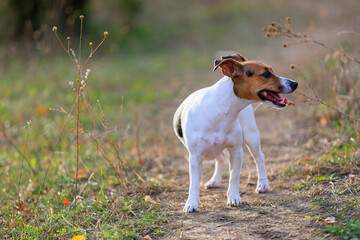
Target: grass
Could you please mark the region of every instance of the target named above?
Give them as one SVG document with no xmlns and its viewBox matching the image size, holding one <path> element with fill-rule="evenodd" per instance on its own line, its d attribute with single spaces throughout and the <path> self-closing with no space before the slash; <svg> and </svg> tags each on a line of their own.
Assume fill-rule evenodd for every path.
<svg viewBox="0 0 360 240">
<path fill-rule="evenodd" d="M 74 227 L 72 223 L 72 218 L 74 214 L 70 206 L 64 206 L 63 201 L 64 196 L 59 196 L 49 201 L 44 207 L 48 211 L 35 211 L 30 207 L 29 212 L 21 211 L 7 212 L 3 217 L 5 224 L 2 226 L 6 232 L 3 236 L 4 238 L 23 239 L 33 239 L 38 238 L 49 239 L 67 239 L 80 234 L 88 238 L 119 239 L 138 239 L 148 235 L 158 238 L 164 235 L 168 230 L 168 218 L 169 214 L 166 210 L 166 205 L 159 206 L 145 202 L 143 197 L 105 197 L 100 194 L 89 198 L 83 198 L 79 199 L 77 214 L 77 223 Z M 6 221 L 11 218 L 10 222 Z"/>
<path fill-rule="evenodd" d="M 5 230 L 0 233 L 5 238 L 21 239 L 48 238 L 68 239 L 78 234 L 91 238 L 96 237 L 117 239 L 121 238 L 136 239 L 148 235 L 159 237 L 165 234 L 166 214 L 162 209 L 167 205 L 152 206 L 143 199 L 148 187 L 140 189 L 137 183 L 141 177 L 132 170 L 130 162 L 135 162 L 136 156 L 128 161 L 124 151 L 130 150 L 122 143 L 126 138 L 126 129 L 108 126 L 100 101 L 95 101 L 99 107 L 95 110 L 89 105 L 90 98 L 100 96 L 91 90 L 83 95 L 91 81 L 86 87 L 82 82 L 80 64 L 76 69 L 78 76 L 74 82 L 71 75 L 58 74 L 70 79 L 61 81 L 64 91 L 50 87 L 48 73 L 34 70 L 35 65 L 30 66 L 33 75 L 28 77 L 37 81 L 38 86 L 43 85 L 43 89 L 33 88 L 34 82 L 30 83 L 29 94 L 19 100 L 18 95 L 25 93 L 9 91 L 3 99 L 2 110 L 4 119 L 1 123 L 2 141 L 8 144 L 2 153 L 3 176 L 8 176 L 2 183 L 2 188 L 5 193 L 0 199 L 7 202 L 1 206 L 1 224 Z M 141 80 L 130 87 L 139 93 L 139 86 L 144 88 L 149 79 Z M 141 100 L 135 99 L 135 102 L 144 101 L 149 103 L 151 99 L 143 92 Z M 5 72 L 5 77 L 13 78 L 16 71 Z M 116 103 L 121 114 L 123 96 Z M 68 83 L 75 82 L 76 103 L 74 106 L 73 85 Z M 20 78 L 12 87 L 22 87 Z M 50 90 L 59 93 L 51 96 L 45 93 Z M 46 99 L 51 98 L 45 105 L 39 95 Z M 74 167 L 73 152 L 76 152 L 76 167 Z M 37 105 L 26 105 L 33 102 L 33 98 L 37 100 Z M 54 64 L 63 70 L 64 64 Z M 93 124 L 94 129 L 90 131 L 86 129 Z M 15 110 L 21 109 L 23 113 L 17 114 Z M 51 104 L 58 105 L 49 111 Z M 18 159 L 15 163 L 11 162 L 11 158 Z M 65 51 L 72 57 L 68 47 Z M 54 81 L 59 76 L 54 72 Z M 78 183 L 79 178 L 87 180 Z M 23 124 L 23 128 L 18 128 L 18 124 Z M 120 122 L 123 116 L 117 116 Z M 99 128 L 103 133 L 96 133 Z M 82 96 L 87 100 L 80 101 Z M 90 114 L 84 115 L 89 110 Z M 51 102 L 53 96 L 55 101 Z"/>
<path fill-rule="evenodd" d="M 316 121 L 317 127 L 313 128 L 312 135 L 303 145 L 312 147 L 312 152 L 296 164 L 285 169 L 282 174 L 285 179 L 289 177 L 299 179 L 297 183 L 293 186 L 293 190 L 309 196 L 312 201 L 313 220 L 322 223 L 324 233 L 330 236 L 345 239 L 358 239 L 360 235 L 360 180 L 358 176 L 360 172 L 359 128 L 360 116 L 358 109 L 358 100 L 360 93 L 357 87 L 360 62 L 355 55 L 359 52 L 358 46 L 348 39 L 341 39 L 336 47 L 329 46 L 310 35 L 297 32 L 291 20 L 287 19 L 278 23 L 272 23 L 264 29 L 267 37 L 283 37 L 289 40 L 283 44 L 284 48 L 310 43 L 325 49 L 328 51 L 323 63 L 314 64 L 312 70 L 304 74 L 301 69 L 295 66 L 290 67 L 298 70 L 298 76 L 308 84 L 297 92 L 304 98 L 304 102 L 310 101 L 319 104 L 307 113 L 307 118 L 311 121 Z M 346 78 L 345 83 L 338 79 Z M 315 76 L 311 80 L 306 76 Z M 344 72 L 350 73 L 345 77 Z"/>
<path fill-rule="evenodd" d="M 332 147 L 327 149 L 328 153 L 324 155 L 324 149 L 317 153 L 312 153 L 294 165 L 285 169 L 281 175 L 285 178 L 299 179 L 293 187 L 293 191 L 299 192 L 311 199 L 312 213 L 311 219 L 321 224 L 325 236 L 342 239 L 358 239 L 360 236 L 359 220 L 360 210 L 360 178 L 358 177 L 360 172 L 360 150 L 357 142 L 353 137 L 347 141 L 341 141 L 341 144 L 336 144 Z M 339 142 L 338 139 L 330 139 L 334 142 Z M 330 132 L 338 130 L 337 127 Z M 317 149 L 321 146 L 313 146 Z M 317 131 L 317 134 L 324 134 L 320 132 Z M 354 132 L 346 132 L 348 134 Z"/>
<path fill-rule="evenodd" d="M 286 169 L 283 176 L 290 177 L 302 178 L 293 188 L 294 191 L 299 191 L 308 196 L 312 199 L 313 220 L 322 223 L 323 231 L 328 234 L 337 236 L 346 239 L 355 239 L 360 236 L 359 220 L 360 210 L 360 180 L 358 176 L 360 172 L 360 153 L 357 147 L 350 143 L 339 147 L 333 148 L 330 154 L 321 156 L 317 159 L 308 158 L 298 163 L 295 167 Z M 328 223 L 328 218 L 334 218 L 334 222 Z"/>
</svg>

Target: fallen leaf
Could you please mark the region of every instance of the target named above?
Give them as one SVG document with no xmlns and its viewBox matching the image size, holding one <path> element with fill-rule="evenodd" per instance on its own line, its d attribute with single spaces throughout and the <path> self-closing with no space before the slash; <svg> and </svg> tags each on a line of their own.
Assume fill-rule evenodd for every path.
<svg viewBox="0 0 360 240">
<path fill-rule="evenodd" d="M 145 236 L 145 238 L 144 236 L 142 240 L 152 240 L 152 238 L 148 235 Z"/>
<path fill-rule="evenodd" d="M 313 195 L 313 196 L 317 196 L 320 195 L 321 191 L 320 193 L 320 190 L 318 190 L 314 192 Z"/>
<path fill-rule="evenodd" d="M 66 207 L 69 205 L 69 201 L 66 197 L 63 202 L 65 208 Z"/>
<path fill-rule="evenodd" d="M 17 204 L 15 208 L 19 211 L 22 211 L 26 213 L 30 213 L 32 211 L 26 207 L 26 206 L 22 204 L 18 204 L 18 206 Z"/>
<path fill-rule="evenodd" d="M 49 109 L 47 107 L 43 106 L 39 105 L 41 106 L 37 106 L 34 110 L 34 115 L 39 116 L 47 116 L 49 112 Z"/>
<path fill-rule="evenodd" d="M 145 201 L 146 202 L 150 202 L 148 203 L 153 204 L 158 205 L 159 203 L 154 200 L 148 195 L 147 195 L 144 197 Z"/>
<path fill-rule="evenodd" d="M 86 239 L 85 236 L 81 235 L 77 235 L 75 236 L 70 240 L 85 240 Z"/>
<path fill-rule="evenodd" d="M 319 119 L 320 124 L 323 126 L 327 126 L 328 124 L 328 120 L 327 122 L 326 118 L 322 117 Z"/>
<path fill-rule="evenodd" d="M 336 223 L 336 221 L 335 217 L 329 217 L 323 220 L 327 223 Z"/>
<path fill-rule="evenodd" d="M 88 176 L 87 172 L 83 169 L 78 169 L 78 176 L 77 180 L 83 179 L 88 177 Z M 76 172 L 73 176 L 74 181 L 76 178 Z"/>
</svg>

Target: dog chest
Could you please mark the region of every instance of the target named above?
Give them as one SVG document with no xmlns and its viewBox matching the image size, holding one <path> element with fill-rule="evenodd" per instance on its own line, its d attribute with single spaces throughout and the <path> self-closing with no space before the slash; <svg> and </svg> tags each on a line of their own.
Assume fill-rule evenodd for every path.
<svg viewBox="0 0 360 240">
<path fill-rule="evenodd" d="M 218 132 L 217 133 L 209 134 L 206 136 L 201 137 L 199 141 L 199 150 L 201 150 L 201 155 L 203 155 L 205 160 L 207 159 L 210 160 L 215 158 L 226 148 L 230 146 L 229 137 L 225 135 Z"/>
</svg>

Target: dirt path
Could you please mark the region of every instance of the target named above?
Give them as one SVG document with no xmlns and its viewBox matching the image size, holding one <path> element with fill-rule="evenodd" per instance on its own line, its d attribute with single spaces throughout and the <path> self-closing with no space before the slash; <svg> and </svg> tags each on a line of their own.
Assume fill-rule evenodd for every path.
<svg viewBox="0 0 360 240">
<path fill-rule="evenodd" d="M 292 190 L 293 182 L 282 179 L 276 174 L 283 168 L 300 159 L 302 150 L 301 141 L 304 137 L 305 132 L 302 127 L 295 124 L 297 113 L 291 108 L 280 111 L 263 106 L 256 111 L 257 122 L 261 135 L 263 151 L 266 157 L 267 169 L 269 176 L 271 191 L 265 194 L 254 194 L 257 179 L 255 165 L 248 152 L 245 149 L 243 169 L 241 173 L 240 191 L 242 199 L 242 207 L 236 208 L 226 206 L 226 195 L 228 176 L 228 171 L 224 176 L 221 187 L 216 189 L 204 189 L 203 184 L 211 177 L 214 165 L 213 161 L 204 163 L 204 168 L 200 195 L 201 201 L 199 207 L 199 212 L 185 215 L 181 211 L 187 197 L 188 181 L 188 162 L 184 159 L 171 163 L 171 168 L 177 168 L 177 173 L 174 191 L 158 196 L 161 201 L 168 201 L 171 205 L 171 210 L 176 212 L 179 217 L 173 220 L 179 228 L 171 235 L 164 239 L 294 239 L 314 239 L 316 223 L 311 222 L 307 216 L 311 215 L 310 202 L 308 198 L 297 196 Z M 181 151 L 185 154 L 187 150 L 183 149 Z"/>
</svg>

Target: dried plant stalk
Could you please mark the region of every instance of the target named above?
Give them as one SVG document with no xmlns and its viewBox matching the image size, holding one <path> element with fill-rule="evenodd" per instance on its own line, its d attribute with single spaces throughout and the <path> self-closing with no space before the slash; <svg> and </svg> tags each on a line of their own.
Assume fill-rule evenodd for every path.
<svg viewBox="0 0 360 240">
<path fill-rule="evenodd" d="M 89 55 L 83 65 L 81 65 L 82 36 L 83 32 L 83 22 L 84 16 L 80 15 L 80 25 L 79 48 L 79 55 L 77 60 L 70 52 L 70 45 L 71 41 L 70 37 L 67 37 L 67 47 L 66 49 L 57 33 L 57 28 L 55 25 L 52 29 L 55 35 L 61 46 L 68 55 L 75 68 L 77 72 L 77 81 L 76 88 L 73 89 L 75 94 L 76 102 L 76 131 L 75 135 L 76 139 L 76 161 L 75 184 L 75 192 L 74 207 L 74 211 L 73 224 L 75 224 L 76 218 L 77 203 L 78 181 L 79 158 L 80 154 L 80 144 L 79 140 L 81 132 L 80 123 L 80 109 L 81 93 L 84 89 L 81 85 L 81 75 L 83 70 L 92 56 L 102 44 L 108 36 L 108 32 L 104 32 L 104 36 L 102 40 L 94 50 L 92 47 L 92 43 L 89 44 L 91 50 Z"/>
<path fill-rule="evenodd" d="M 349 55 L 343 51 L 339 49 L 329 46 L 324 43 L 319 41 L 312 36 L 307 34 L 300 33 L 295 31 L 295 27 L 292 23 L 290 17 L 287 17 L 285 22 L 280 20 L 277 24 L 273 22 L 268 26 L 262 29 L 266 33 L 266 37 L 273 37 L 277 38 L 279 37 L 283 37 L 296 40 L 294 42 L 286 43 L 282 43 L 284 48 L 295 45 L 306 43 L 312 43 L 327 49 L 351 61 L 356 64 L 360 64 L 360 60 L 354 57 Z M 318 98 L 318 96 L 314 88 L 309 83 L 309 87 L 310 87 L 315 97 L 311 97 L 305 94 L 298 91 L 296 93 L 306 98 L 306 101 L 313 101 L 332 109 L 341 114 L 356 122 L 360 122 L 360 120 L 353 116 L 340 110 L 336 107 L 333 106 Z M 290 69 L 296 69 L 301 76 L 306 79 L 300 70 L 301 69 L 293 64 L 290 67 Z"/>
</svg>

